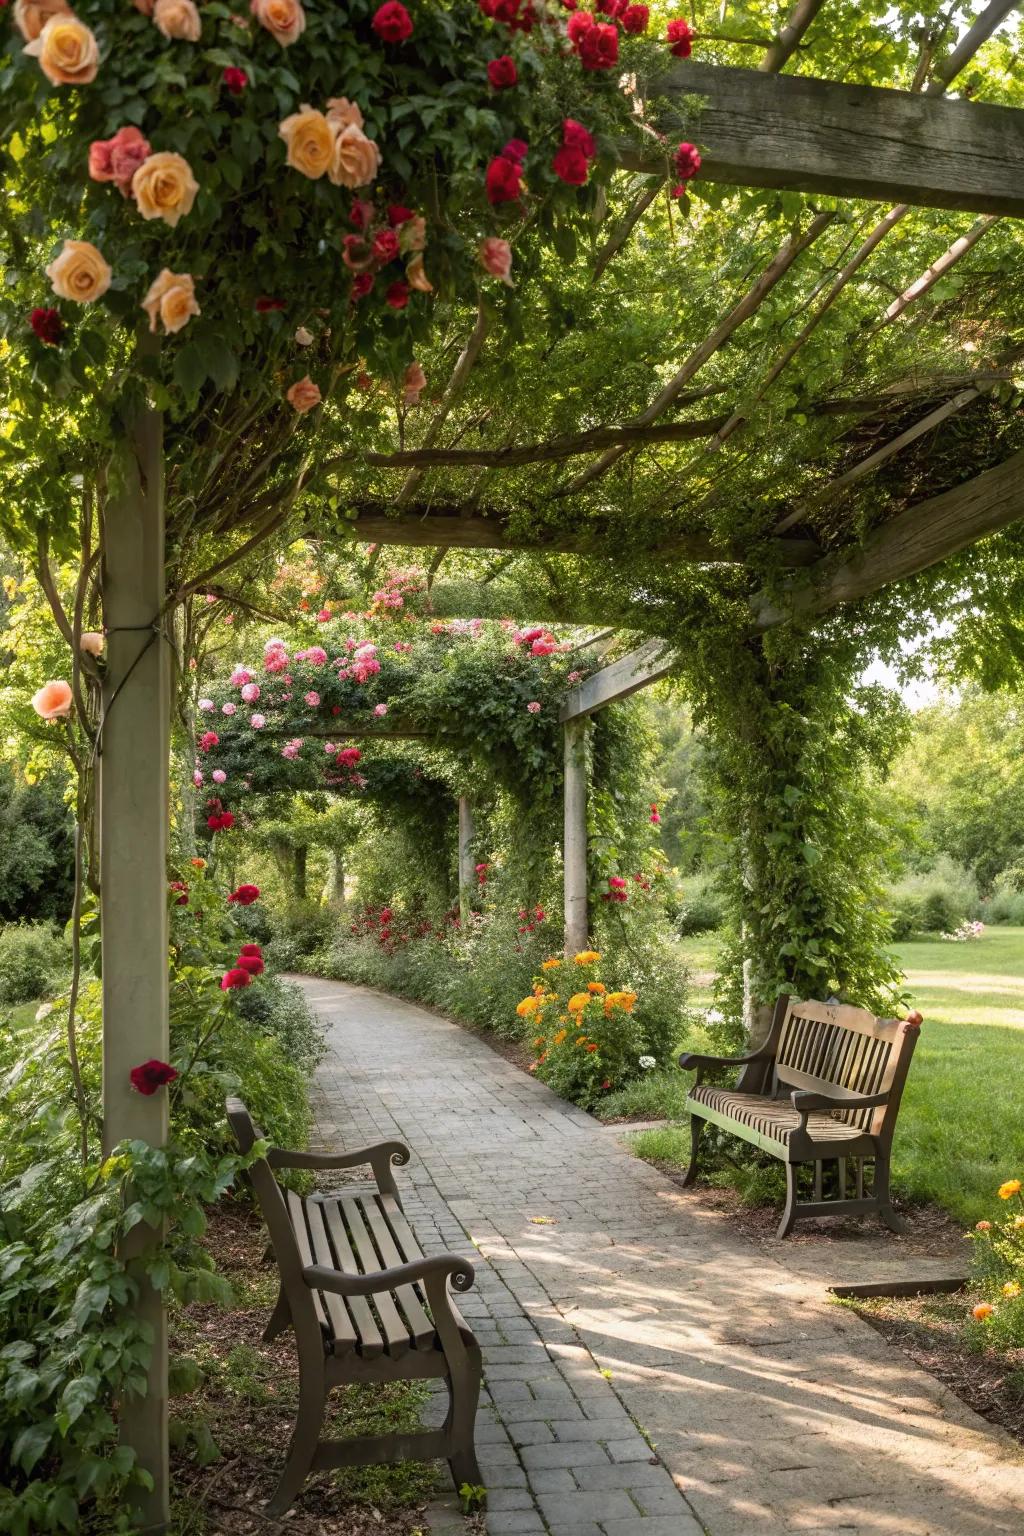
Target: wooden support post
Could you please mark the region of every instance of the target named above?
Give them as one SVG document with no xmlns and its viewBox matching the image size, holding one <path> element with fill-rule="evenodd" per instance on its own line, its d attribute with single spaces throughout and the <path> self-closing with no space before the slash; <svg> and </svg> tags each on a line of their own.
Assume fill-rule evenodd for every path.
<svg viewBox="0 0 1024 1536">
<path fill-rule="evenodd" d="M 459 817 L 458 844 L 458 872 L 460 920 L 464 928 L 468 923 L 472 908 L 475 884 L 475 864 L 473 846 L 475 834 L 475 822 L 472 804 L 467 797 L 461 796 L 458 803 Z"/>
<path fill-rule="evenodd" d="M 116 457 L 114 490 L 103 511 L 103 615 L 108 638 L 99 769 L 102 948 L 104 1144 L 107 1152 L 120 1141 L 134 1139 L 162 1147 L 168 1138 L 168 1103 L 166 1091 L 143 1097 L 130 1086 L 130 1069 L 152 1058 L 167 1060 L 169 1054 L 167 873 L 166 868 L 169 804 L 170 651 L 153 627 L 165 599 L 162 416 L 139 405 Z M 153 1332 L 146 1398 L 126 1408 L 120 1433 L 154 1481 L 152 1493 L 140 1495 L 140 1518 L 145 1530 L 163 1530 L 169 1518 L 169 1490 L 166 1314 L 159 1293 L 144 1285 L 134 1313 Z M 153 1239 L 152 1230 L 140 1225 L 124 1248 L 129 1259 Z"/>
<path fill-rule="evenodd" d="M 344 851 L 340 849 L 334 849 L 331 855 L 331 885 L 330 900 L 333 905 L 343 906 L 345 902 L 345 874 Z"/>
<path fill-rule="evenodd" d="M 587 717 L 578 714 L 564 723 L 564 834 L 563 845 L 565 954 L 570 956 L 587 948 L 589 933 L 587 846 L 588 773 L 587 764 Z"/>
</svg>

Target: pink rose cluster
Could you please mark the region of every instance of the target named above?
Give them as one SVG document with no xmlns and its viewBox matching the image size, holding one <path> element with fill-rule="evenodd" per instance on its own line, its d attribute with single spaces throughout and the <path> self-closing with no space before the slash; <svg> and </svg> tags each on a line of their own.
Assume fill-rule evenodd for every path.
<svg viewBox="0 0 1024 1536">
<path fill-rule="evenodd" d="M 541 627 L 537 627 L 522 631 L 516 631 L 514 635 L 514 644 L 521 646 L 528 647 L 530 655 L 537 657 L 543 657 L 556 653 L 560 648 L 559 643 L 551 632 Z"/>
</svg>

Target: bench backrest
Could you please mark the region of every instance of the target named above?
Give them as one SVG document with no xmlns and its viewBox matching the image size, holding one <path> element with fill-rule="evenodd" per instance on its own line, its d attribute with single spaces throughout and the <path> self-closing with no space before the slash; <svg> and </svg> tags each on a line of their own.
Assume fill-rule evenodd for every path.
<svg viewBox="0 0 1024 1536">
<path fill-rule="evenodd" d="M 260 1157 L 249 1166 L 248 1174 L 268 1229 L 284 1292 L 288 1298 L 292 1320 L 299 1343 L 322 1349 L 322 1335 L 317 1296 L 305 1283 L 302 1272 L 305 1264 L 311 1262 L 311 1256 L 303 1258 L 289 1209 L 286 1195 L 279 1184 L 268 1161 Z M 226 1102 L 227 1119 L 242 1151 L 248 1153 L 263 1136 L 244 1103 L 238 1097 L 229 1097 Z"/>
<path fill-rule="evenodd" d="M 794 1089 L 828 1092 L 845 1091 L 869 1095 L 887 1092 L 890 1098 L 886 1106 L 873 1109 L 850 1109 L 834 1111 L 840 1119 L 871 1134 L 890 1136 L 918 1031 L 895 1019 L 878 1018 L 868 1011 L 848 1005 L 790 1000 L 777 1027 L 772 1095 L 785 1098 Z"/>
</svg>

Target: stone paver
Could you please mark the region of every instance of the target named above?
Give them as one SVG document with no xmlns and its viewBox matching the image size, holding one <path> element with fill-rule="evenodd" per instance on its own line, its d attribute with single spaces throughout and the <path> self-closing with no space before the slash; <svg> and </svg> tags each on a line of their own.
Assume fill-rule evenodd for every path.
<svg viewBox="0 0 1024 1536">
<path fill-rule="evenodd" d="M 459 1304 L 482 1340 L 487 1380 L 478 1435 L 491 1536 L 791 1536 L 1024 1536 L 1024 1458 L 1014 1441 L 979 1418 L 853 1314 L 830 1304 L 816 1266 L 765 1253 L 620 1145 L 616 1138 L 448 1020 L 399 1000 L 342 984 L 305 980 L 306 995 L 328 1027 L 330 1052 L 316 1079 L 315 1110 L 323 1143 L 348 1147 L 395 1135 L 410 1144 L 414 1158 L 401 1177 L 406 1208 L 425 1249 L 477 1254 L 477 1285 Z M 892 1265 L 880 1238 L 881 1272 Z"/>
</svg>

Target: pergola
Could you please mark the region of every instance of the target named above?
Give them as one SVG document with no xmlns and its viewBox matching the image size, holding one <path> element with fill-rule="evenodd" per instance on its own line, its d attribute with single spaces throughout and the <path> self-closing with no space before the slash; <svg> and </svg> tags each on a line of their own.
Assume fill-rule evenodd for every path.
<svg viewBox="0 0 1024 1536">
<path fill-rule="evenodd" d="M 316 459 L 284 485 L 269 465 L 266 486 L 249 506 L 248 529 L 254 543 L 274 535 L 297 509 L 318 537 L 339 537 L 339 520 L 303 510 L 346 475 L 344 537 L 408 547 L 615 554 L 604 535 L 595 490 L 626 456 L 661 442 L 693 444 L 700 463 L 743 439 L 752 403 L 773 388 L 836 299 L 913 206 L 961 210 L 975 220 L 878 314 L 877 326 L 892 325 L 1000 221 L 1024 215 L 1024 111 L 966 100 L 943 100 L 946 91 L 1018 2 L 992 0 L 945 60 L 925 59 L 915 92 L 850 85 L 780 74 L 804 40 L 825 0 L 801 0 L 755 71 L 688 63 L 676 65 L 658 88 L 670 100 L 702 99 L 698 135 L 708 182 L 871 200 L 885 209 L 818 292 L 797 335 L 772 359 L 747 399 L 718 410 L 718 392 L 703 394 L 697 378 L 836 219 L 830 210 L 799 220 L 773 259 L 632 420 L 598 425 L 549 441 L 476 448 L 444 443 L 445 428 L 484 346 L 488 320 L 482 308 L 431 418 L 414 446 Z M 156 410 L 139 404 L 128 427 L 122 481 L 104 511 L 103 596 L 108 645 L 100 771 L 104 1028 L 104 1127 L 108 1147 L 129 1138 L 161 1146 L 169 1135 L 165 1097 L 141 1098 L 128 1085 L 131 1064 L 168 1055 L 166 871 L 170 694 L 169 656 L 159 631 L 170 602 L 165 577 L 165 499 L 162 419 Z M 900 511 L 862 538 L 850 527 L 828 546 L 812 531 L 813 513 L 1011 377 L 1020 347 L 978 373 L 814 400 L 809 408 L 831 422 L 863 421 L 896 405 L 913 419 L 859 460 L 781 506 L 752 563 L 751 633 L 852 602 L 922 569 L 1024 516 L 1024 452 Z M 566 943 L 582 947 L 586 940 L 585 733 L 588 715 L 670 670 L 671 658 L 655 643 L 591 675 L 566 704 Z M 477 469 L 488 476 L 535 465 L 571 471 L 546 493 L 549 506 L 587 505 L 592 515 L 579 533 L 524 531 L 490 480 L 460 498 L 431 494 L 427 477 L 435 470 Z M 168 1519 L 167 1323 L 160 1297 L 151 1291 L 140 1304 L 155 1333 L 149 1394 L 122 1427 L 155 1482 L 144 1514 L 154 1530 Z M 652 561 L 747 567 L 748 549 L 721 541 L 679 484 L 668 487 L 644 548 Z M 627 168 L 650 175 L 597 259 L 603 270 L 623 248 L 664 183 L 663 154 L 654 149 Z M 351 477 L 399 473 L 379 495 L 352 493 Z M 769 594 L 758 583 L 765 564 L 788 575 Z M 679 417 L 674 413 L 711 401 L 717 414 Z M 467 805 L 462 844 L 470 832 Z"/>
</svg>

